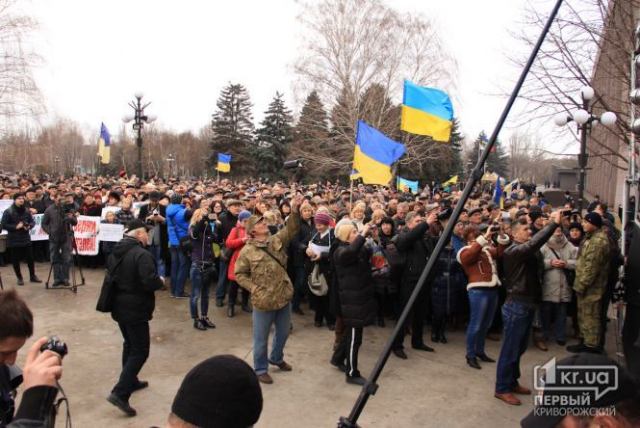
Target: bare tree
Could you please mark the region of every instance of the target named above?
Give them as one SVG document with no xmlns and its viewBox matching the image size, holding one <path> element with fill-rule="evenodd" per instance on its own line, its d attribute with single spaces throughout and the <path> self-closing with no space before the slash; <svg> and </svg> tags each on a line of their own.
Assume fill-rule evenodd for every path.
<svg viewBox="0 0 640 428">
<path fill-rule="evenodd" d="M 357 121 L 365 115 L 368 123 L 394 138 L 401 139 L 407 146 L 408 155 L 403 162 L 423 162 L 428 159 L 437 159 L 439 155 L 435 144 L 425 144 L 424 138 L 416 138 L 399 132 L 399 113 L 398 104 L 402 91 L 403 79 L 409 79 L 418 84 L 441 87 L 450 92 L 454 90 L 457 65 L 445 50 L 433 24 L 425 18 L 397 12 L 378 0 L 323 0 L 313 4 L 303 3 L 303 12 L 299 18 L 307 29 L 300 56 L 295 64 L 295 70 L 299 77 L 296 86 L 298 98 L 306 97 L 314 89 L 327 109 L 331 127 L 330 140 L 324 145 L 314 140 L 295 144 L 297 154 L 330 171 L 343 174 L 348 171 L 352 162 L 354 140 Z"/>
</svg>

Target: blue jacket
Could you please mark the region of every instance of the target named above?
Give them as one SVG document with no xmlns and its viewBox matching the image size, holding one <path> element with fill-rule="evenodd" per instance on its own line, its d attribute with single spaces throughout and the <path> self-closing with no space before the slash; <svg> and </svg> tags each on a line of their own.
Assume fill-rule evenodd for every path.
<svg viewBox="0 0 640 428">
<path fill-rule="evenodd" d="M 180 239 L 188 235 L 189 221 L 187 214 L 188 210 L 184 205 L 178 204 L 170 204 L 166 210 L 166 218 L 169 241 L 169 246 L 178 246 Z"/>
</svg>

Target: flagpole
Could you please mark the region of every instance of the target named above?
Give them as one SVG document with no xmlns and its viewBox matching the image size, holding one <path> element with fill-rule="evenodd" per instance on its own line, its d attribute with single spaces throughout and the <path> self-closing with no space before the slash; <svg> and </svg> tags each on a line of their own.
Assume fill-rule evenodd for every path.
<svg viewBox="0 0 640 428">
<path fill-rule="evenodd" d="M 357 428 L 357 422 L 371 395 L 375 394 L 378 388 L 377 382 L 391 353 L 395 339 L 400 333 L 404 334 L 404 326 L 409 314 L 424 286 L 426 281 L 430 274 L 440 253 L 448 241 L 461 212 L 472 191 L 475 184 L 482 176 L 482 168 L 488 157 L 491 149 L 494 145 L 501 130 L 532 66 L 563 1 L 557 0 L 520 76 L 505 106 L 488 143 L 474 168 L 461 197 L 454 209 L 450 219 L 440 237 L 433 251 L 429 257 L 426 265 L 407 303 L 397 321 L 392 334 L 388 339 L 369 377 L 363 386 L 359 396 L 354 404 L 348 417 L 341 417 L 338 424 L 338 428 Z"/>
</svg>

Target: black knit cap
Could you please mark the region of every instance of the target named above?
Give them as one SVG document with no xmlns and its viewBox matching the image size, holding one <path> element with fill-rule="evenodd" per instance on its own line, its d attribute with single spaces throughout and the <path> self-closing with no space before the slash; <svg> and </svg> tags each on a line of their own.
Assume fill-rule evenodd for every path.
<svg viewBox="0 0 640 428">
<path fill-rule="evenodd" d="M 256 375 L 252 368 L 242 360 L 232 355 L 219 355 L 203 361 L 190 370 L 185 377 L 174 399 L 171 412 L 184 421 L 202 428 L 247 428 L 255 424 L 258 420 L 262 411 L 263 401 L 261 389 Z"/>
</svg>

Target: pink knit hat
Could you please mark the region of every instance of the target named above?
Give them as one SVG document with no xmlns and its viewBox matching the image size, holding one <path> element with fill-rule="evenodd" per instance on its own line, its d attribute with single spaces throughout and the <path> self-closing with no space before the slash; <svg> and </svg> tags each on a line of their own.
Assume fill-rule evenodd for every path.
<svg viewBox="0 0 640 428">
<path fill-rule="evenodd" d="M 332 220 L 331 216 L 325 213 L 321 212 L 315 215 L 314 219 L 314 223 L 319 224 L 327 225 L 327 226 L 331 224 L 331 220 Z"/>
</svg>

